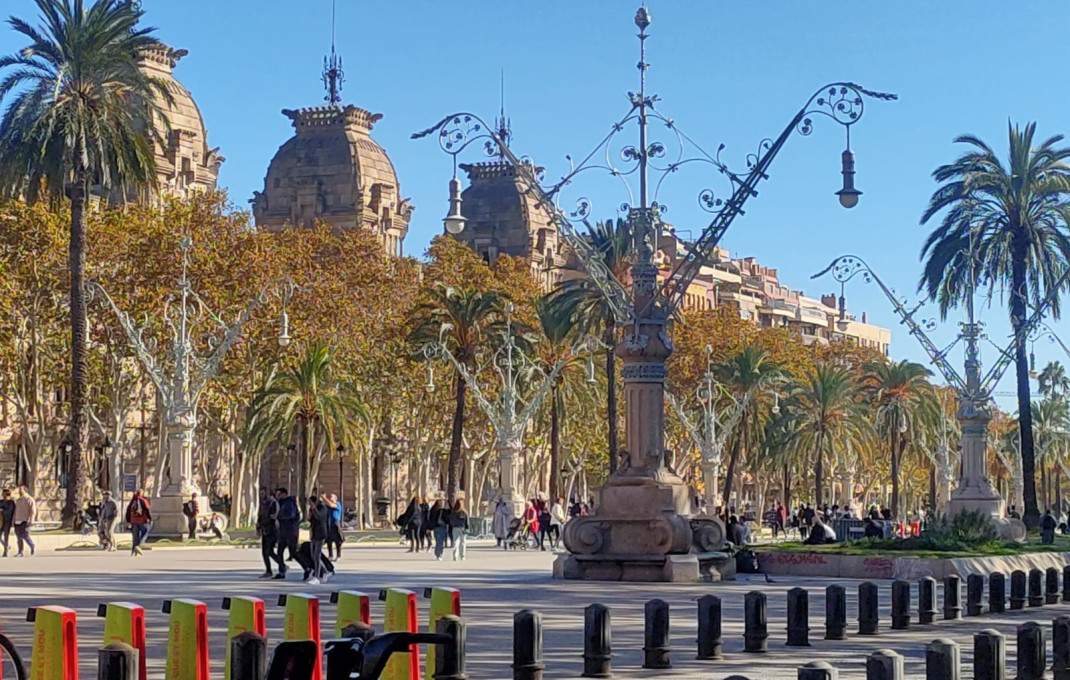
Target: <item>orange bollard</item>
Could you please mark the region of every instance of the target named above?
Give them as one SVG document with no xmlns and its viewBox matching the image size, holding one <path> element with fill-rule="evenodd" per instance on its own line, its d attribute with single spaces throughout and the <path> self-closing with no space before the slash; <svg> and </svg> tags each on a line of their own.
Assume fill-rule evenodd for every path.
<svg viewBox="0 0 1070 680">
<path fill-rule="evenodd" d="M 207 614 L 207 607 L 203 602 L 187 599 L 164 600 L 162 612 L 170 614 L 167 659 L 165 674 L 166 680 L 209 680 L 209 660 Z"/>
<path fill-rule="evenodd" d="M 147 680 L 146 659 L 146 646 L 145 615 L 143 606 L 127 602 L 113 602 L 115 603 L 99 604 L 96 616 L 105 618 L 105 626 L 103 647 L 115 642 L 120 642 L 129 645 L 138 651 L 139 680 Z"/>
<path fill-rule="evenodd" d="M 356 591 L 337 591 L 331 593 L 330 602 L 337 605 L 336 614 L 335 636 L 341 639 L 343 630 L 348 626 L 358 623 L 371 626 L 370 607 L 370 598 L 367 594 Z"/>
<path fill-rule="evenodd" d="M 241 633 L 252 632 L 266 638 L 266 619 L 265 606 L 263 600 L 251 597 L 224 597 L 222 603 L 222 609 L 229 611 L 226 654 L 224 677 L 227 680 L 231 677 L 230 669 L 231 665 L 231 648 L 233 639 Z"/>
<path fill-rule="evenodd" d="M 401 589 L 389 589 L 380 591 L 379 599 L 385 602 L 384 632 L 418 632 L 416 593 Z M 409 654 L 393 654 L 381 676 L 382 680 L 420 680 L 419 646 L 411 644 Z"/>
<path fill-rule="evenodd" d="M 27 621 L 34 623 L 34 638 L 31 660 L 31 680 L 78 680 L 77 617 L 74 611 L 65 607 L 55 606 L 43 606 L 29 609 L 27 613 Z"/>
<path fill-rule="evenodd" d="M 455 589 L 434 587 L 424 589 L 424 597 L 430 600 L 428 626 L 428 632 L 435 633 L 438 620 L 447 615 L 461 616 L 461 592 Z M 436 645 L 429 645 L 426 651 L 425 678 L 432 678 L 434 674 Z"/>
<path fill-rule="evenodd" d="M 317 651 L 313 671 L 312 680 L 322 680 L 322 644 L 319 599 L 315 596 L 304 594 L 279 595 L 278 605 L 285 607 L 284 622 L 284 639 L 289 641 L 310 640 L 315 643 Z"/>
</svg>

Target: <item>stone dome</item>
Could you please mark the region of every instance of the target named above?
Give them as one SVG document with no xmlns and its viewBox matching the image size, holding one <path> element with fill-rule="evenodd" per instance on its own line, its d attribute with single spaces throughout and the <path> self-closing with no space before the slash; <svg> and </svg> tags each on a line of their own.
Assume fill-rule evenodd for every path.
<svg viewBox="0 0 1070 680">
<path fill-rule="evenodd" d="M 295 127 L 295 136 L 282 145 L 270 163 L 263 192 L 256 192 L 252 201 L 254 217 L 258 228 L 276 231 L 292 226 L 311 227 L 317 220 L 339 229 L 368 228 L 381 238 L 387 254 L 400 255 L 413 208 L 409 200 L 401 197 L 396 170 L 383 148 L 370 137 L 374 125 L 382 116 L 352 105 L 343 107 L 329 106 L 283 111 Z"/>
<path fill-rule="evenodd" d="M 179 60 L 189 53 L 185 50 L 176 50 L 163 44 L 139 54 L 138 65 L 142 72 L 163 82 L 172 97 L 170 103 L 160 96 L 157 104 L 167 117 L 168 126 L 158 119 L 153 122 L 165 145 L 157 149 L 156 163 L 160 194 L 168 195 L 184 195 L 193 190 L 212 190 L 216 188 L 219 169 L 224 160 L 217 148 L 209 148 L 207 141 L 207 132 L 201 112 L 189 91 L 174 78 L 173 71 Z"/>
</svg>

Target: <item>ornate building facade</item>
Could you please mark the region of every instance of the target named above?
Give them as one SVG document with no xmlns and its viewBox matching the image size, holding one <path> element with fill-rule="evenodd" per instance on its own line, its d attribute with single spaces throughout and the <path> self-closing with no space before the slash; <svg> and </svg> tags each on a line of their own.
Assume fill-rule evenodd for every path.
<svg viewBox="0 0 1070 680">
<path fill-rule="evenodd" d="M 282 112 L 293 122 L 296 135 L 281 146 L 269 166 L 263 192 L 255 192 L 252 202 L 254 219 L 258 228 L 273 231 L 294 227 L 310 227 L 318 220 L 336 229 L 368 229 L 378 236 L 387 254 L 400 257 L 413 210 L 412 202 L 402 197 L 395 168 L 383 148 L 371 138 L 372 127 L 382 116 L 354 106 L 330 105 Z"/>
</svg>

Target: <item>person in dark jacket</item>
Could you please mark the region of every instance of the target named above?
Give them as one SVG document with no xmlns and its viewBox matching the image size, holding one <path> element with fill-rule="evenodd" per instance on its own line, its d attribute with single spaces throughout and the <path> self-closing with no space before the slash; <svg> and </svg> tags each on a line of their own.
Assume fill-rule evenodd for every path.
<svg viewBox="0 0 1070 680">
<path fill-rule="evenodd" d="M 1046 509 L 1045 513 L 1041 518 L 1039 526 L 1042 540 L 1042 544 L 1049 545 L 1054 544 L 1055 534 L 1058 524 L 1050 509 Z"/>
<path fill-rule="evenodd" d="M 279 505 L 278 518 L 278 551 L 276 560 L 279 565 L 279 571 L 273 578 L 277 580 L 284 580 L 286 574 L 285 553 L 289 551 L 289 559 L 295 559 L 298 548 L 298 541 L 300 521 L 300 512 L 296 499 L 289 495 L 287 489 L 281 487 L 276 490 L 276 499 Z"/>
<path fill-rule="evenodd" d="M 9 489 L 4 489 L 0 495 L 0 542 L 3 546 L 3 557 L 8 557 L 9 548 L 10 534 L 13 526 L 13 522 L 15 506 Z"/>
<path fill-rule="evenodd" d="M 433 529 L 430 520 L 430 508 L 426 498 L 421 501 L 420 506 L 422 521 L 422 534 L 421 538 L 427 550 L 432 549 L 432 537 Z"/>
<path fill-rule="evenodd" d="M 335 573 L 334 566 L 330 558 L 324 555 L 321 550 L 319 557 L 319 570 L 315 572 L 316 566 L 312 551 L 312 545 L 310 541 L 305 541 L 300 544 L 295 559 L 304 571 L 302 580 L 308 583 L 313 583 L 310 579 L 315 578 L 322 583 L 326 583 Z"/>
<path fill-rule="evenodd" d="M 459 559 L 463 561 L 466 556 L 466 535 L 469 528 L 468 515 L 461 500 L 457 500 L 450 513 L 449 519 L 449 523 L 454 535 L 454 542 L 452 550 L 452 555 L 454 562 Z"/>
<path fill-rule="evenodd" d="M 396 523 L 400 531 L 405 537 L 409 545 L 408 552 L 419 552 L 421 547 L 422 539 L 422 515 L 420 511 L 418 499 L 414 497 L 410 502 L 404 512 L 397 519 Z"/>
<path fill-rule="evenodd" d="M 449 510 L 441 499 L 435 501 L 429 512 L 429 525 L 433 531 L 434 535 L 434 551 L 436 560 L 441 560 L 448 531 L 449 523 Z"/>
<path fill-rule="evenodd" d="M 328 557 L 336 561 L 340 560 L 342 547 L 344 540 L 341 529 L 341 525 L 343 517 L 343 509 L 342 505 L 338 500 L 336 494 L 331 493 L 324 496 L 324 502 L 330 513 L 330 523 L 327 544 Z"/>
<path fill-rule="evenodd" d="M 256 523 L 257 533 L 262 543 L 262 558 L 265 567 L 265 571 L 260 578 L 273 578 L 272 561 L 275 561 L 278 567 L 279 573 L 285 573 L 285 567 L 277 551 L 279 532 L 278 526 L 279 502 L 269 492 L 267 488 L 261 488 L 259 494 L 260 499 Z"/>
<path fill-rule="evenodd" d="M 321 582 L 318 576 L 321 572 L 322 566 L 322 554 L 323 548 L 329 537 L 330 527 L 330 510 L 325 503 L 322 497 L 313 497 L 310 501 L 307 515 L 310 527 L 310 547 L 312 563 L 312 573 L 304 582 L 315 585 Z"/>
</svg>

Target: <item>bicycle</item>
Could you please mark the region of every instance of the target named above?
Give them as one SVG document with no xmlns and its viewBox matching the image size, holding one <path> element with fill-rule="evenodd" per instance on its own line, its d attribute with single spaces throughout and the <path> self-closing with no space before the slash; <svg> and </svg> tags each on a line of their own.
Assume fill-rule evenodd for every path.
<svg viewBox="0 0 1070 680">
<path fill-rule="evenodd" d="M 0 675 L 2 675 L 3 661 L 5 656 L 10 659 L 15 669 L 15 676 L 16 680 L 27 680 L 28 676 L 27 670 L 17 649 L 6 635 L 0 634 Z"/>
</svg>

